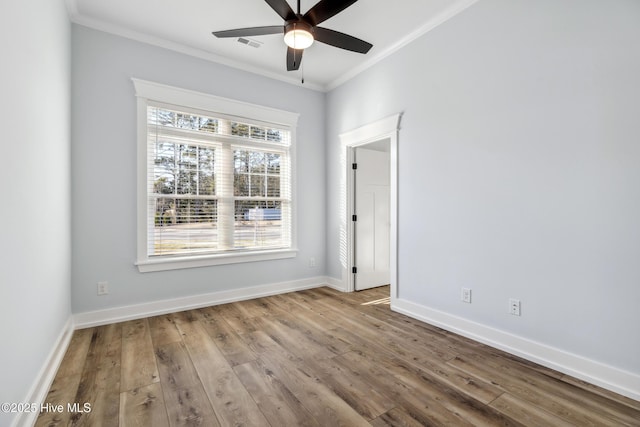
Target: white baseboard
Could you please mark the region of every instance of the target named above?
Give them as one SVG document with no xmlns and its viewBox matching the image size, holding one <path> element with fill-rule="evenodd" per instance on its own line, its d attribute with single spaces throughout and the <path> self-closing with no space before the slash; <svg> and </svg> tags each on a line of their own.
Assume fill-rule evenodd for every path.
<svg viewBox="0 0 640 427">
<path fill-rule="evenodd" d="M 343 281 L 332 277 L 325 277 L 326 284 L 327 286 L 339 291 L 343 292 L 347 292 L 347 288 Z"/>
<path fill-rule="evenodd" d="M 173 299 L 140 304 L 90 312 L 79 313 L 69 317 L 44 364 L 37 376 L 36 380 L 24 401 L 40 404 L 44 402 L 72 337 L 74 329 L 78 329 L 179 311 L 273 295 L 325 286 L 329 286 L 341 290 L 332 283 L 335 279 L 321 276 L 311 278 L 224 291 Z M 18 414 L 11 424 L 12 427 L 33 426 L 37 420 L 38 412 L 24 412 Z"/>
<path fill-rule="evenodd" d="M 397 299 L 392 305 L 392 310 L 477 341 L 505 351 L 531 361 L 596 385 L 636 400 L 640 400 L 640 375 L 629 372 L 577 355 L 503 331 L 402 299 Z"/>
<path fill-rule="evenodd" d="M 215 292 L 211 293 L 158 301 L 89 312 L 74 314 L 75 329 L 79 329 L 152 316 L 232 302 L 291 292 L 314 288 L 322 286 L 332 286 L 329 278 L 322 276 L 292 281 Z"/>
<path fill-rule="evenodd" d="M 65 354 L 73 334 L 73 319 L 70 315 L 56 341 L 43 366 L 36 377 L 36 381 L 32 386 L 24 402 L 35 403 L 39 405 L 44 402 L 60 365 Z M 13 421 L 12 427 L 25 426 L 34 426 L 40 411 L 34 412 L 19 412 Z"/>
</svg>

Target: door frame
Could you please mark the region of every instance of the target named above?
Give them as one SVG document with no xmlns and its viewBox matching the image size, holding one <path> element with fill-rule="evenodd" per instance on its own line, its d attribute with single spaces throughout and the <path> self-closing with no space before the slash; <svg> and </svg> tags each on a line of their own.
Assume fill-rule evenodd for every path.
<svg viewBox="0 0 640 427">
<path fill-rule="evenodd" d="M 344 232 L 341 240 L 346 252 L 344 261 L 342 278 L 344 290 L 349 293 L 355 291 L 355 285 L 352 270 L 354 263 L 354 226 L 351 219 L 354 212 L 353 199 L 355 192 L 355 186 L 352 165 L 354 157 L 354 149 L 375 142 L 389 139 L 390 177 L 390 240 L 389 244 L 390 262 L 390 289 L 391 305 L 397 299 L 398 295 L 397 259 L 398 255 L 398 163 L 398 141 L 402 112 L 387 117 L 339 135 L 342 147 L 342 156 L 344 160 L 343 177 L 343 216 L 342 221 Z"/>
</svg>

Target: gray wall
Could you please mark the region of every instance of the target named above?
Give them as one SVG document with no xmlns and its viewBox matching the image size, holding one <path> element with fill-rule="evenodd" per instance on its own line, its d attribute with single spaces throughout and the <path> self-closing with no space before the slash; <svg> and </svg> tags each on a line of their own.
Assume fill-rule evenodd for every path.
<svg viewBox="0 0 640 427">
<path fill-rule="evenodd" d="M 640 133 L 640 2 L 633 0 L 483 0 L 329 94 L 327 98 L 327 255 L 328 275 L 340 279 L 338 210 L 340 205 L 339 134 L 397 112 L 404 112 L 399 139 L 399 288 L 400 298 L 626 370 L 640 374 Z M 522 317 L 507 315 L 507 301 L 511 296 L 522 300 Z M 473 304 L 460 303 L 461 286 L 473 288 Z"/>
<path fill-rule="evenodd" d="M 70 139 L 69 133 L 70 51 L 70 27 L 63 1 L 38 0 L 29 2 L 10 2 L 3 4 L 0 16 L 0 45 L 3 57 L 0 72 L 0 119 L 2 124 L 0 181 L 2 185 L 2 209 L 0 213 L 0 349 L 0 402 L 24 402 L 30 391 L 70 316 L 70 194 L 69 161 Z M 10 426 L 14 414 L 0 413 L 0 426 Z"/>
<path fill-rule="evenodd" d="M 325 186 L 324 115 L 324 94 L 261 77 L 221 65 L 79 26 L 73 24 L 72 31 L 72 209 L 73 221 L 72 306 L 75 313 L 251 286 L 295 280 L 325 274 L 325 230 L 324 207 Z M 136 257 L 136 102 L 131 77 L 138 78 L 284 110 L 300 113 L 297 136 L 297 154 L 298 258 L 292 259 L 140 274 L 134 264 Z M 97 297 L 96 282 L 105 280 L 110 283 L 110 295 Z M 308 257 L 315 257 L 317 268 L 308 268 Z"/>
</svg>

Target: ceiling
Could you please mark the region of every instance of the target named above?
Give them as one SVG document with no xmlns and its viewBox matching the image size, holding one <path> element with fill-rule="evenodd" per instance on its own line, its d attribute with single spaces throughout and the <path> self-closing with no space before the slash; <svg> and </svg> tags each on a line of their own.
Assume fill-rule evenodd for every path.
<svg viewBox="0 0 640 427">
<path fill-rule="evenodd" d="M 376 0 L 360 0 L 337 15 L 322 23 L 321 26 L 357 37 L 375 45 L 366 55 L 346 51 L 317 42 L 305 50 L 301 70 L 288 72 L 285 65 L 286 46 L 281 35 L 268 35 L 249 38 L 256 47 L 241 43 L 235 38 L 219 39 L 211 35 L 212 31 L 258 26 L 279 25 L 284 22 L 271 7 L 263 0 L 66 0 L 71 20 L 78 24 L 207 59 L 277 79 L 300 85 L 304 75 L 304 87 L 324 91 L 332 89 L 476 2 L 478 0 L 398 0 L 391 2 Z M 318 0 L 301 0 L 301 11 L 304 15 Z M 295 11 L 297 1 L 287 0 Z"/>
</svg>

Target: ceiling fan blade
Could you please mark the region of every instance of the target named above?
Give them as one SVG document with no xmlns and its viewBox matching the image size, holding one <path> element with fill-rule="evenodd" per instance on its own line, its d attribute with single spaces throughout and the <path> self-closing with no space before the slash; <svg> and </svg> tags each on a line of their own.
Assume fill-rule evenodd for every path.
<svg viewBox="0 0 640 427">
<path fill-rule="evenodd" d="M 303 49 L 294 49 L 288 46 L 287 51 L 287 71 L 298 70 L 302 61 Z"/>
<path fill-rule="evenodd" d="M 314 30 L 314 38 L 318 41 L 336 47 L 355 52 L 365 54 L 374 46 L 367 42 L 349 35 L 336 31 L 320 27 L 316 27 Z"/>
<path fill-rule="evenodd" d="M 240 37 L 244 37 L 265 35 L 276 34 L 280 34 L 284 33 L 284 25 L 278 25 L 276 26 L 271 26 L 255 27 L 236 29 L 220 31 L 212 32 L 213 35 L 219 38 Z"/>
<path fill-rule="evenodd" d="M 295 19 L 296 15 L 289 5 L 286 0 L 265 0 L 267 4 L 281 16 L 283 20 L 287 21 L 288 20 Z"/>
<path fill-rule="evenodd" d="M 315 26 L 339 13 L 357 1 L 358 0 L 322 0 L 317 3 L 304 15 L 304 19 L 311 23 L 314 27 Z"/>
</svg>

